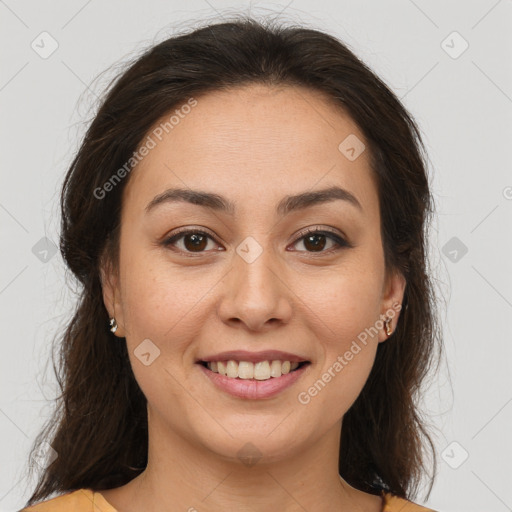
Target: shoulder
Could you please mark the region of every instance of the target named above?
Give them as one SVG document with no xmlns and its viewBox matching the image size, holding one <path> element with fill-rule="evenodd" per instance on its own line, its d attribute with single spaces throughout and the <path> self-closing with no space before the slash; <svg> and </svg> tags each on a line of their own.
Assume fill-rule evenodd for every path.
<svg viewBox="0 0 512 512">
<path fill-rule="evenodd" d="M 383 493 L 383 500 L 384 504 L 382 512 L 437 512 L 432 509 L 421 506 L 403 498 L 393 495 L 389 493 Z"/>
<path fill-rule="evenodd" d="M 90 489 L 80 489 L 78 490 L 69 492 L 60 496 L 44 501 L 32 506 L 23 509 L 19 512 L 68 512 L 72 510 L 74 512 L 116 512 L 115 509 L 108 504 L 101 494 Z"/>
</svg>

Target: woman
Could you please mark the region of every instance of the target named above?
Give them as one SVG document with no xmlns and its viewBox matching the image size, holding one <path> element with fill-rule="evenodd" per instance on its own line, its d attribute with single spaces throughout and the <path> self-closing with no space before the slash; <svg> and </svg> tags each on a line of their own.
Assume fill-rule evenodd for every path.
<svg viewBox="0 0 512 512">
<path fill-rule="evenodd" d="M 249 19 L 211 25 L 167 40 L 146 52 L 113 84 L 86 135 L 63 184 L 61 253 L 84 290 L 62 343 L 62 399 L 55 417 L 38 439 L 35 449 L 51 444 L 48 464 L 25 510 L 171 511 L 280 510 L 393 512 L 428 510 L 412 502 L 425 471 L 423 444 L 433 447 L 416 405 L 418 390 L 440 347 L 433 307 L 432 283 L 426 272 L 426 230 L 432 205 L 419 131 L 408 113 L 385 84 L 336 39 L 319 31 L 265 24 Z"/>
</svg>

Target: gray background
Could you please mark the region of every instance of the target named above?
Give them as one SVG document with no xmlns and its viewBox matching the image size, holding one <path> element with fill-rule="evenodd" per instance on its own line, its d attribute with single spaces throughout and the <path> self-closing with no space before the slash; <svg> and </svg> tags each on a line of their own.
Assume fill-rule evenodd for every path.
<svg viewBox="0 0 512 512">
<path fill-rule="evenodd" d="M 470 2 L 415 1 L 369 2 L 322 0 L 275 3 L 211 1 L 180 1 L 28 1 L 0 0 L 0 36 L 3 53 L 0 80 L 2 186 L 0 192 L 1 252 L 0 299 L 3 355 L 0 359 L 0 454 L 0 511 L 13 511 L 25 504 L 34 483 L 25 479 L 29 448 L 48 414 L 56 388 L 49 356 L 52 339 L 65 326 L 74 298 L 74 289 L 68 287 L 63 263 L 53 244 L 58 244 L 59 221 L 58 194 L 60 184 L 104 85 L 115 75 L 116 67 L 100 75 L 107 68 L 201 19 L 216 21 L 240 11 L 259 17 L 281 12 L 281 19 L 308 24 L 341 38 L 387 82 L 418 121 L 429 152 L 433 189 L 438 211 L 431 239 L 432 269 L 445 300 L 439 302 L 447 355 L 425 395 L 424 407 L 436 429 L 434 435 L 439 457 L 437 480 L 427 505 L 443 512 L 512 511 L 512 440 L 511 331 L 509 322 L 512 312 L 512 175 L 509 154 L 512 139 L 511 0 Z"/>
</svg>

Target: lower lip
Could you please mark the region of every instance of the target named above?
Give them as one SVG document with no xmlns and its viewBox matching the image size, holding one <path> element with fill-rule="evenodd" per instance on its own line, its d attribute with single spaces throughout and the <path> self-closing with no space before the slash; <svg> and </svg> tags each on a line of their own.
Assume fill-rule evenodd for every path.
<svg viewBox="0 0 512 512">
<path fill-rule="evenodd" d="M 270 398 L 280 393 L 297 381 L 304 373 L 310 365 L 310 363 L 304 365 L 296 370 L 281 376 L 262 381 L 250 379 L 231 378 L 212 371 L 201 364 L 197 363 L 200 368 L 215 386 L 233 396 L 245 399 L 261 399 Z"/>
</svg>

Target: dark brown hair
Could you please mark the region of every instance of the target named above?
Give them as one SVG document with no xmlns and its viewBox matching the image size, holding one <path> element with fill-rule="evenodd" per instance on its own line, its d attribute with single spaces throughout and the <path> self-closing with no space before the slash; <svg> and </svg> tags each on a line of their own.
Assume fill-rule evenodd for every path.
<svg viewBox="0 0 512 512">
<path fill-rule="evenodd" d="M 328 100 L 344 108 L 365 135 L 378 188 L 386 269 L 399 270 L 407 280 L 403 306 L 395 332 L 387 342 L 379 344 L 373 369 L 359 397 L 343 418 L 338 473 L 352 486 L 375 495 L 383 490 L 413 500 L 427 468 L 426 459 L 430 455 L 435 469 L 435 449 L 418 407 L 419 389 L 441 350 L 426 252 L 427 230 L 433 203 L 428 181 L 424 145 L 414 120 L 387 86 L 339 40 L 318 30 L 240 17 L 228 22 L 211 24 L 168 39 L 150 48 L 111 84 L 66 175 L 62 188 L 60 249 L 65 262 L 79 282 L 81 292 L 75 312 L 60 341 L 57 376 L 62 393 L 56 402 L 56 412 L 35 441 L 32 455 L 47 441 L 59 456 L 45 469 L 28 504 L 32 504 L 56 493 L 85 488 L 100 490 L 124 485 L 144 470 L 147 463 L 147 423 L 146 400 L 132 373 L 126 346 L 109 331 L 107 312 L 103 302 L 100 268 L 104 257 L 116 265 L 122 192 L 130 176 L 126 176 L 99 200 L 95 192 L 127 163 L 156 122 L 180 105 L 209 92 L 257 83 L 272 86 L 298 86 L 321 92 Z"/>
</svg>

